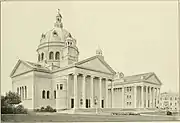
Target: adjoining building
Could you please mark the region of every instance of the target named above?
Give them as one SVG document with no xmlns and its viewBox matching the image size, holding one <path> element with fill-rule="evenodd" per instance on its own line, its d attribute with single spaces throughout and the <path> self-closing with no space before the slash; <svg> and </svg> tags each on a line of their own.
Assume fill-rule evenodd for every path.
<svg viewBox="0 0 180 123">
<path fill-rule="evenodd" d="M 179 111 L 179 97 L 178 93 L 166 92 L 160 94 L 159 104 L 159 108 L 163 110 L 178 111 Z"/>
<path fill-rule="evenodd" d="M 105 60 L 101 49 L 96 49 L 96 55 L 91 57 L 84 60 L 79 61 L 79 51 L 77 45 L 77 41 L 73 37 L 63 26 L 62 21 L 62 17 L 59 10 L 56 17 L 56 21 L 54 24 L 54 28 L 41 35 L 40 43 L 37 49 L 38 59 L 37 63 L 29 62 L 30 61 L 19 60 L 12 71 L 10 76 L 12 80 L 13 91 L 18 93 L 22 100 L 24 106 L 29 109 L 35 109 L 48 106 L 49 105 L 57 110 L 66 109 L 78 109 L 82 108 L 86 109 L 98 107 L 99 108 L 153 108 L 157 106 L 161 83 L 157 76 L 153 72 L 131 76 L 125 76 L 121 73 L 115 72 Z"/>
</svg>

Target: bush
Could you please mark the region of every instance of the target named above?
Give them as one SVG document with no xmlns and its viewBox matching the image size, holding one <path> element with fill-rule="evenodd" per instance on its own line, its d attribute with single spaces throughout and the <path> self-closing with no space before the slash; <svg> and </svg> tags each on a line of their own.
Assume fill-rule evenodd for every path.
<svg viewBox="0 0 180 123">
<path fill-rule="evenodd" d="M 27 114 L 27 109 L 25 109 L 23 105 L 18 105 L 15 109 L 15 113 L 18 114 Z"/>
<path fill-rule="evenodd" d="M 47 112 L 53 112 L 54 111 L 52 107 L 48 106 L 45 108 L 46 113 Z"/>
<path fill-rule="evenodd" d="M 168 111 L 167 112 L 166 114 L 168 115 L 172 115 L 172 112 Z"/>
<path fill-rule="evenodd" d="M 36 112 L 56 112 L 56 109 L 54 109 L 50 106 L 45 107 L 47 108 L 42 107 L 39 109 L 35 109 Z"/>
</svg>

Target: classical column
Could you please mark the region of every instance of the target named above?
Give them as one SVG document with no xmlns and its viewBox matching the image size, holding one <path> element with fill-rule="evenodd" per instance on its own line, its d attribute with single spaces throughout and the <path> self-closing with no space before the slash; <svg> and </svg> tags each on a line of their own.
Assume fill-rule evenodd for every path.
<svg viewBox="0 0 180 123">
<path fill-rule="evenodd" d="M 91 108 L 95 107 L 94 106 L 94 98 L 93 91 L 94 93 L 93 82 L 94 76 L 92 76 L 90 77 L 91 81 L 90 79 L 91 88 L 90 86 L 91 90 L 90 93 L 91 91 L 91 101 L 90 99 L 91 103 Z"/>
<path fill-rule="evenodd" d="M 141 89 L 141 107 L 144 108 L 144 86 L 142 84 Z"/>
<path fill-rule="evenodd" d="M 137 87 L 138 86 L 134 85 L 134 108 L 136 108 L 136 103 L 137 103 L 136 99 L 137 93 Z"/>
<path fill-rule="evenodd" d="M 149 103 L 149 108 L 152 108 L 152 98 L 151 87 L 149 87 L 149 97 L 150 97 L 149 102 L 150 104 Z"/>
<path fill-rule="evenodd" d="M 66 104 L 68 109 L 69 107 L 69 100 L 70 102 L 69 97 L 69 75 L 67 75 L 67 83 L 66 87 L 67 91 L 66 89 L 67 94 L 66 92 L 67 96 Z M 57 92 L 56 91 L 56 93 L 57 93 Z"/>
<path fill-rule="evenodd" d="M 99 77 L 99 108 L 102 108 L 102 79 L 103 78 Z"/>
<path fill-rule="evenodd" d="M 74 109 L 77 108 L 78 101 L 77 98 L 77 76 L 79 75 L 75 74 L 74 75 Z"/>
<path fill-rule="evenodd" d="M 106 108 L 108 108 L 108 82 L 106 78 L 105 80 L 105 88 L 106 92 L 105 90 L 106 94 L 106 98 L 105 96 L 106 102 Z"/>
<path fill-rule="evenodd" d="M 113 82 L 111 80 L 111 108 L 113 108 L 114 98 L 114 93 Z"/>
<path fill-rule="evenodd" d="M 85 92 L 86 86 L 86 75 L 83 75 L 82 84 L 82 97 L 83 103 L 82 108 L 85 108 L 85 103 L 86 97 L 85 99 L 86 92 L 85 94 L 86 90 Z"/>
<path fill-rule="evenodd" d="M 149 101 L 148 96 L 148 86 L 146 86 L 146 108 L 148 108 L 148 99 Z"/>
<path fill-rule="evenodd" d="M 124 86 L 122 86 L 122 108 L 124 108 Z"/>
<path fill-rule="evenodd" d="M 159 102 L 160 98 L 159 100 L 160 96 L 160 88 L 158 88 L 158 105 L 159 107 Z"/>
<path fill-rule="evenodd" d="M 158 93 L 159 95 L 159 90 L 156 86 L 156 107 L 160 106 L 158 104 L 159 98 Z"/>
<path fill-rule="evenodd" d="M 154 106 L 155 104 L 155 89 L 156 88 L 152 87 L 152 108 L 156 107 Z"/>
</svg>

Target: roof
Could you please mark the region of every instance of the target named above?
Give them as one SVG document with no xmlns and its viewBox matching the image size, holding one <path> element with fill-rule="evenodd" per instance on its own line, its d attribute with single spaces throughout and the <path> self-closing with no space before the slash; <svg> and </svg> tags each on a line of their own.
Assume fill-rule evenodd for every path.
<svg viewBox="0 0 180 123">
<path fill-rule="evenodd" d="M 53 72 L 62 71 L 60 70 L 68 69 L 74 67 L 80 67 L 81 69 L 81 66 L 80 65 L 84 63 L 88 62 L 97 58 L 97 59 L 101 60 L 99 61 L 103 63 L 101 64 L 104 64 L 114 75 L 116 73 L 107 63 L 101 56 L 95 55 L 97 56 L 93 56 L 88 58 L 75 63 L 69 65 L 65 67 L 54 70 Z"/>
<path fill-rule="evenodd" d="M 151 72 L 147 73 L 140 74 L 129 76 L 125 76 L 123 79 L 126 81 L 136 81 L 143 80 L 147 80 L 147 78 L 148 78 L 154 74 L 153 72 Z"/>
<path fill-rule="evenodd" d="M 37 63 L 35 63 L 27 61 L 21 60 L 19 59 L 11 73 L 10 76 L 12 76 L 15 72 L 18 67 L 21 63 L 25 64 L 26 66 L 32 70 L 40 71 L 45 72 L 51 72 L 51 70 L 47 67 L 45 67 Z"/>
<path fill-rule="evenodd" d="M 75 66 L 78 66 L 89 61 L 96 59 L 96 58 L 99 59 L 102 63 L 103 64 L 114 74 L 116 73 L 108 64 L 101 56 L 96 55 L 94 56 L 93 56 L 89 58 L 83 60 L 76 63 L 75 62 Z"/>
<path fill-rule="evenodd" d="M 146 73 L 129 76 L 126 76 L 122 78 L 119 78 L 119 80 L 123 80 L 123 82 L 138 82 L 145 81 L 149 82 L 149 80 L 148 79 L 153 76 L 156 78 L 160 85 L 162 85 L 161 81 L 160 81 L 154 72 L 148 72 L 150 73 Z"/>
</svg>

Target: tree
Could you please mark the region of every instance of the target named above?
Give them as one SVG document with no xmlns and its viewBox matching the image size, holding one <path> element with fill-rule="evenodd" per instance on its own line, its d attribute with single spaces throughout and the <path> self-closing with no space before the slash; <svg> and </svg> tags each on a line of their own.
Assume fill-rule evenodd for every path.
<svg viewBox="0 0 180 123">
<path fill-rule="evenodd" d="M 23 106 L 20 106 L 17 108 L 13 105 L 21 103 L 20 97 L 17 93 L 9 91 L 5 96 L 1 96 L 1 113 L 4 114 L 20 113 L 25 113 L 27 112 L 24 108 Z"/>
<path fill-rule="evenodd" d="M 6 93 L 5 99 L 6 103 L 14 105 L 14 104 L 18 104 L 21 103 L 21 99 L 19 95 L 17 93 L 9 91 L 10 92 Z"/>
</svg>

